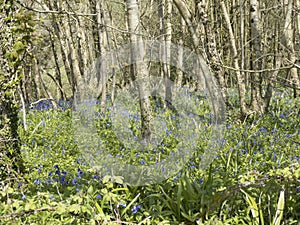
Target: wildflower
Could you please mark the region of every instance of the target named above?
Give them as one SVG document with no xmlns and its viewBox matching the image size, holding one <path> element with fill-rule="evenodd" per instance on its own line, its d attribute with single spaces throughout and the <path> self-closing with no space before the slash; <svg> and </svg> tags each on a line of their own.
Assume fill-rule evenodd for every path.
<svg viewBox="0 0 300 225">
<path fill-rule="evenodd" d="M 130 210 L 134 213 L 132 214 L 136 214 L 138 212 L 141 207 L 140 205 L 137 205 L 135 206 Z"/>
<path fill-rule="evenodd" d="M 26 199 L 26 195 L 22 193 L 22 200 L 25 200 Z"/>
<path fill-rule="evenodd" d="M 40 183 L 39 179 L 35 179 L 34 181 L 35 182 L 33 183 L 38 185 Z"/>
<path fill-rule="evenodd" d="M 99 193 L 96 197 L 98 199 L 102 199 L 102 197 Z"/>
<path fill-rule="evenodd" d="M 65 176 L 67 175 L 67 172 L 66 171 L 62 171 L 62 175 Z"/>
<path fill-rule="evenodd" d="M 142 159 L 140 162 L 140 164 L 145 165 L 146 164 L 145 160 Z"/>
<path fill-rule="evenodd" d="M 65 180 L 65 176 L 61 176 L 61 184 L 66 184 Z"/>
<path fill-rule="evenodd" d="M 72 179 L 72 184 L 75 185 L 77 181 L 77 179 L 75 178 Z"/>
<path fill-rule="evenodd" d="M 197 180 L 199 181 L 198 182 L 201 184 L 203 183 L 203 179 L 201 178 Z"/>
<path fill-rule="evenodd" d="M 57 165 L 55 165 L 54 168 L 58 170 L 59 170 L 59 166 Z"/>
<path fill-rule="evenodd" d="M 79 169 L 81 168 L 78 168 L 77 172 L 78 170 L 78 177 L 79 177 L 85 173 Z"/>
<path fill-rule="evenodd" d="M 22 186 L 22 182 L 19 182 L 18 184 L 18 188 L 20 188 Z"/>
<path fill-rule="evenodd" d="M 289 116 L 283 115 L 285 114 L 280 113 L 279 117 L 282 119 L 284 119 L 288 117 Z"/>
</svg>

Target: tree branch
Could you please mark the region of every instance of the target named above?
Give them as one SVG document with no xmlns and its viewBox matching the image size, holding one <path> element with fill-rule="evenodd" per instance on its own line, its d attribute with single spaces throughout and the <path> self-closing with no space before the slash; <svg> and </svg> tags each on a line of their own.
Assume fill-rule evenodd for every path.
<svg viewBox="0 0 300 225">
<path fill-rule="evenodd" d="M 58 11 L 50 10 L 43 10 L 32 8 L 22 3 L 19 0 L 16 2 L 24 8 L 28 10 L 33 11 L 38 13 L 53 14 L 64 14 L 68 15 L 83 16 L 95 16 L 98 14 L 86 13 L 78 13 L 72 10 L 74 12 L 71 12 L 63 10 Z"/>
</svg>

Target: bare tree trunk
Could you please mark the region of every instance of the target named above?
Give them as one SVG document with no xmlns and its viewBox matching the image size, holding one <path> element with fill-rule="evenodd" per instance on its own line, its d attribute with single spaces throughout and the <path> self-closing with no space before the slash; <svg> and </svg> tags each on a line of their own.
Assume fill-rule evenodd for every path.
<svg viewBox="0 0 300 225">
<path fill-rule="evenodd" d="M 279 33 L 280 31 L 279 26 L 280 28 L 279 24 L 276 23 L 274 27 L 275 29 L 274 28 L 275 37 L 277 37 L 277 39 L 274 43 L 273 50 L 274 50 L 273 67 L 275 69 L 274 71 L 268 79 L 267 84 L 267 89 L 266 93 L 264 97 L 265 106 L 265 110 L 263 111 L 267 112 L 268 111 L 271 100 L 273 93 L 273 87 L 275 86 L 275 82 L 279 72 L 280 67 L 282 63 L 282 53 L 279 52 L 279 46 L 278 46 L 280 42 L 279 39 L 280 35 Z"/>
<path fill-rule="evenodd" d="M 288 51 L 288 60 L 291 65 L 295 64 L 297 60 L 296 52 L 295 52 L 293 40 L 294 40 L 294 34 L 295 30 L 293 28 L 293 1 L 295 0 L 288 0 L 287 10 L 285 20 L 284 33 L 285 41 L 285 45 Z M 294 65 L 290 70 L 290 78 L 292 85 L 294 89 L 294 96 L 295 98 L 300 96 L 300 83 L 298 75 L 297 69 Z"/>
<path fill-rule="evenodd" d="M 224 70 L 221 66 L 221 61 L 218 55 L 215 38 L 212 27 L 211 22 L 209 19 L 208 14 L 206 11 L 207 2 L 204 0 L 195 0 L 196 10 L 196 18 L 198 19 L 197 23 L 202 23 L 204 30 L 205 34 L 205 38 L 204 42 L 206 45 L 206 50 L 207 60 L 217 79 L 218 83 L 219 84 L 221 88 L 222 96 L 227 104 L 230 104 L 227 100 L 226 87 L 224 76 Z"/>
<path fill-rule="evenodd" d="M 171 16 L 172 14 L 172 4 L 171 0 L 160 0 L 159 9 L 158 8 L 160 18 L 161 34 L 161 39 L 163 44 L 162 49 L 162 57 L 163 61 L 162 66 L 163 76 L 165 79 L 165 85 L 166 89 L 165 96 L 166 103 L 171 101 L 172 95 L 170 85 L 168 84 L 170 79 L 170 50 L 172 34 Z M 165 104 L 166 108 L 167 104 Z"/>
<path fill-rule="evenodd" d="M 80 79 L 82 76 L 81 71 L 79 67 L 79 57 L 78 52 L 76 49 L 74 38 L 72 34 L 72 27 L 70 17 L 69 18 L 68 25 L 64 28 L 67 42 L 68 51 L 69 49 L 68 59 L 71 71 L 71 76 L 74 90 L 72 91 L 75 91 L 78 83 Z"/>
<path fill-rule="evenodd" d="M 68 51 L 65 46 L 64 35 L 62 29 L 63 31 L 62 25 L 62 21 L 57 21 L 56 17 L 53 14 L 52 19 L 52 23 L 54 30 L 54 32 L 57 38 L 59 45 L 61 57 L 61 59 L 63 63 L 65 72 L 68 79 L 69 84 L 71 87 L 72 91 L 72 95 L 74 98 L 75 90 L 75 84 L 73 81 L 71 71 L 71 66 L 68 59 L 67 60 Z M 53 6 L 55 10 L 59 10 L 57 4 L 56 5 L 54 1 L 54 6 Z M 51 10 L 53 9 L 49 2 L 49 7 Z"/>
<path fill-rule="evenodd" d="M 104 8 L 104 2 L 99 0 L 96 3 L 97 22 L 98 26 L 98 38 L 100 53 L 100 57 L 102 57 L 105 55 L 107 44 L 107 34 L 105 30 L 106 22 L 106 14 Z M 107 91 L 107 74 L 105 60 L 104 58 L 100 63 L 100 72 L 102 89 L 101 96 L 101 104 L 100 102 L 101 113 L 105 112 L 106 103 Z"/>
<path fill-rule="evenodd" d="M 34 62 L 33 65 L 33 74 L 32 72 L 33 79 L 36 89 L 36 96 L 34 96 L 38 99 L 41 98 L 41 93 L 40 84 L 39 73 L 38 62 L 36 58 L 34 58 L 33 61 Z"/>
<path fill-rule="evenodd" d="M 132 67 L 134 70 L 135 77 L 138 79 L 138 86 L 140 105 L 141 112 L 142 130 L 142 138 L 146 138 L 150 137 L 151 133 L 150 126 L 151 117 L 152 113 L 150 99 L 150 93 L 148 89 L 147 79 L 149 78 L 149 72 L 146 64 L 144 61 L 144 56 L 145 52 L 143 44 L 143 40 L 141 34 L 139 16 L 139 8 L 136 0 L 126 0 L 127 11 L 128 15 L 128 26 L 130 34 L 131 52 L 131 57 L 134 63 Z"/>
<path fill-rule="evenodd" d="M 182 68 L 183 66 L 183 47 L 184 41 L 183 41 L 186 25 L 185 27 L 185 22 L 183 18 L 181 17 L 180 21 L 181 25 L 180 35 L 179 39 L 179 43 L 180 47 L 178 49 L 178 68 Z M 177 83 L 178 87 L 181 87 L 183 80 L 183 71 L 181 69 L 177 69 L 176 73 L 177 75 L 177 80 L 176 85 Z"/>
<path fill-rule="evenodd" d="M 250 0 L 250 9 L 251 41 L 251 69 L 257 71 L 262 69 L 262 62 L 261 41 L 261 30 L 260 19 L 259 4 L 258 0 Z M 254 111 L 263 114 L 264 112 L 265 107 L 264 106 L 264 102 L 262 98 L 262 79 L 260 71 L 255 73 L 251 74 L 251 106 Z"/>
<path fill-rule="evenodd" d="M 204 74 L 207 87 L 212 99 L 213 99 L 212 106 L 214 110 L 215 115 L 218 115 L 219 117 L 216 122 L 217 123 L 222 121 L 223 113 L 225 109 L 225 105 L 223 104 L 223 100 L 221 95 L 220 94 L 212 75 L 211 74 L 210 69 L 204 60 L 200 52 L 199 45 L 199 40 L 196 34 L 192 21 L 192 17 L 189 10 L 186 5 L 182 0 L 174 0 L 174 2 L 181 15 L 184 19 L 188 27 L 190 35 L 191 35 L 194 48 L 198 56 L 198 61 L 201 72 Z M 201 74 L 198 74 L 198 81 L 202 79 Z"/>
<path fill-rule="evenodd" d="M 61 76 L 61 72 L 59 64 L 59 61 L 57 53 L 55 46 L 55 42 L 53 37 L 52 36 L 52 35 L 49 30 L 49 35 L 51 44 L 52 52 L 53 53 L 56 71 L 55 83 L 56 83 L 58 87 L 57 88 L 57 98 L 59 99 L 66 100 L 66 97 L 64 92 L 63 89 Z"/>
<path fill-rule="evenodd" d="M 220 2 L 223 13 L 224 18 L 229 32 L 230 45 L 231 45 L 233 55 L 232 56 L 233 60 L 233 64 L 236 71 L 237 80 L 239 93 L 239 97 L 241 114 L 242 117 L 246 117 L 249 113 L 249 111 L 246 102 L 246 94 L 245 77 L 241 75 L 238 59 L 238 54 L 237 50 L 235 37 L 232 29 L 231 24 L 230 18 L 225 4 L 224 1 Z"/>
</svg>

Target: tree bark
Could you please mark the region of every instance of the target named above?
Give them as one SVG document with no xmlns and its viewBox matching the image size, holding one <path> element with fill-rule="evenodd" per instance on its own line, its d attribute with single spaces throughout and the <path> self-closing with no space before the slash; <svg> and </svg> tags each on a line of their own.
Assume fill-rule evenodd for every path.
<svg viewBox="0 0 300 225">
<path fill-rule="evenodd" d="M 289 63 L 293 65 L 297 62 L 297 58 L 295 50 L 293 41 L 294 39 L 294 34 L 295 30 L 293 28 L 293 19 L 296 17 L 293 17 L 293 4 L 294 0 L 288 0 L 287 9 L 285 20 L 284 32 L 285 44 L 286 47 L 288 52 L 288 59 Z M 300 83 L 298 75 L 297 69 L 294 65 L 290 70 L 290 80 L 293 87 L 294 92 L 294 96 L 295 98 L 300 96 Z"/>
<path fill-rule="evenodd" d="M 131 57 L 133 65 L 133 72 L 138 82 L 139 100 L 141 112 L 142 130 L 142 139 L 149 138 L 151 134 L 150 125 L 151 117 L 152 113 L 150 99 L 150 94 L 148 85 L 147 80 L 149 77 L 149 72 L 146 63 L 144 62 L 144 58 L 145 52 L 143 44 L 143 39 L 141 33 L 139 17 L 139 9 L 138 5 L 137 0 L 126 0 L 127 11 L 128 19 L 128 26 L 130 34 L 131 52 Z"/>
<path fill-rule="evenodd" d="M 261 40 L 261 27 L 260 23 L 259 0 L 250 0 L 250 24 L 251 28 L 250 32 L 251 42 L 250 41 L 251 47 L 251 69 L 258 71 L 262 69 L 262 63 Z M 265 110 L 264 102 L 262 98 L 262 76 L 260 72 L 256 72 L 251 74 L 251 108 L 256 112 L 263 114 Z"/>
<path fill-rule="evenodd" d="M 225 4 L 223 0 L 220 3 L 227 28 L 229 32 L 230 45 L 231 45 L 233 55 L 232 56 L 234 68 L 236 69 L 237 84 L 238 86 L 239 95 L 240 109 L 242 118 L 244 118 L 250 113 L 247 106 L 246 99 L 246 94 L 245 77 L 241 74 L 238 59 L 238 54 L 236 45 L 236 41 L 231 24 L 230 18 Z"/>
</svg>

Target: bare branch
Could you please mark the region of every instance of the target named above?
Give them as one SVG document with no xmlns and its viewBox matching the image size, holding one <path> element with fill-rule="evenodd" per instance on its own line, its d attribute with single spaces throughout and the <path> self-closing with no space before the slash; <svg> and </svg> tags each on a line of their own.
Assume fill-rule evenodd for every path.
<svg viewBox="0 0 300 225">
<path fill-rule="evenodd" d="M 74 12 L 71 12 L 63 10 L 58 11 L 50 10 L 43 10 L 32 8 L 22 3 L 19 0 L 16 2 L 24 8 L 28 10 L 33 11 L 38 13 L 53 14 L 64 14 L 68 15 L 83 16 L 96 16 L 96 14 L 88 13 L 79 13 L 72 10 Z"/>
</svg>

